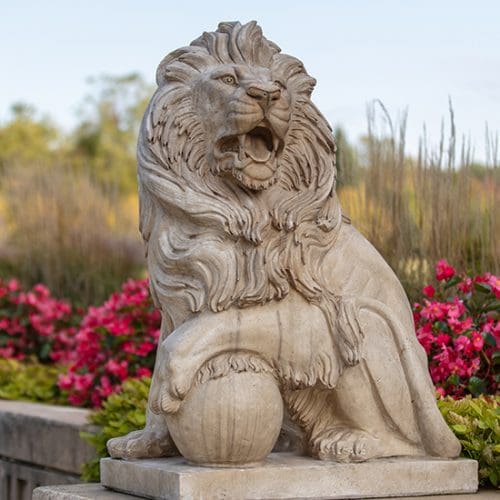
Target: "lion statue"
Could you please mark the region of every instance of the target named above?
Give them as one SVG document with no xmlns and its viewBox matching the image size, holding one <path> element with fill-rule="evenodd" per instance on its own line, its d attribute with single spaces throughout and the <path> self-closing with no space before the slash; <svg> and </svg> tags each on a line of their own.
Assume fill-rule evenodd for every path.
<svg viewBox="0 0 500 500">
<path fill-rule="evenodd" d="M 157 457 L 178 454 L 167 427 L 165 415 L 176 414 L 200 373 L 200 369 L 227 352 L 256 353 L 275 373 L 288 417 L 302 436 L 305 454 L 324 460 L 355 461 L 398 455 L 457 457 L 461 447 L 438 412 L 425 354 L 415 336 L 411 309 L 401 284 L 381 256 L 342 213 L 336 193 L 335 145 L 330 126 L 310 99 L 315 83 L 298 59 L 281 53 L 278 46 L 264 37 L 257 23 L 225 23 L 165 57 L 157 71 L 158 87 L 144 116 L 138 144 L 138 169 L 140 204 L 140 230 L 145 241 L 152 296 L 162 315 L 162 336 L 153 377 L 145 429 L 108 441 L 111 457 Z"/>
</svg>

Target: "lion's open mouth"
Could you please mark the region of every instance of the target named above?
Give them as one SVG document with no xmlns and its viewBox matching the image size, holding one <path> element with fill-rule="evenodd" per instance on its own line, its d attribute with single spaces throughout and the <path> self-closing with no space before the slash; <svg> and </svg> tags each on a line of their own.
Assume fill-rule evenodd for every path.
<svg viewBox="0 0 500 500">
<path fill-rule="evenodd" d="M 214 155 L 217 162 L 219 171 L 231 173 L 240 183 L 252 189 L 264 189 L 275 181 L 275 173 L 277 169 L 277 156 L 283 147 L 283 142 L 274 132 L 272 127 L 264 120 L 252 129 L 245 133 L 224 136 L 215 142 Z"/>
<path fill-rule="evenodd" d="M 271 129 L 264 124 L 261 124 L 248 132 L 243 134 L 224 137 L 217 142 L 216 149 L 217 156 L 222 156 L 228 153 L 232 153 L 236 155 L 241 163 L 241 168 L 245 168 L 246 164 L 250 162 L 254 162 L 258 164 L 265 164 L 269 162 L 276 153 L 279 147 L 280 142 L 279 138 L 274 135 Z"/>
</svg>

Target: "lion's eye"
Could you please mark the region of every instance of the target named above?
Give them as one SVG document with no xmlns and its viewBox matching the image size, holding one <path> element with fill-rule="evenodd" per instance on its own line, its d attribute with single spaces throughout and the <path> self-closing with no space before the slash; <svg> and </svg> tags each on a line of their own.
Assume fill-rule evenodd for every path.
<svg viewBox="0 0 500 500">
<path fill-rule="evenodd" d="M 232 86 L 236 85 L 236 79 L 234 76 L 230 75 L 225 75 L 220 78 L 220 79 L 222 82 L 228 85 L 232 85 Z"/>
</svg>

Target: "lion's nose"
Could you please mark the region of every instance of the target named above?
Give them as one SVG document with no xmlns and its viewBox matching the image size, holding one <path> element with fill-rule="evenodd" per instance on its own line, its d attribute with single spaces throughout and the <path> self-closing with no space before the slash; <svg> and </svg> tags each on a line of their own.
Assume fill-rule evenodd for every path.
<svg viewBox="0 0 500 500">
<path fill-rule="evenodd" d="M 265 84 L 251 84 L 247 89 L 247 94 L 251 97 L 259 101 L 259 103 L 268 104 L 272 101 L 278 100 L 281 95 L 281 91 L 276 85 L 272 84 L 267 85 Z"/>
</svg>

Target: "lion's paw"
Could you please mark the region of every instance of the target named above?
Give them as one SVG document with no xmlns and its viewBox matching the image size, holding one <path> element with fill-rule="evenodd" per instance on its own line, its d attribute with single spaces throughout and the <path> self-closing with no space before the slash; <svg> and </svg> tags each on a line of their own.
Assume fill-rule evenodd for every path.
<svg viewBox="0 0 500 500">
<path fill-rule="evenodd" d="M 172 354 L 169 349 L 168 345 L 164 342 L 159 349 L 157 366 L 155 368 L 155 380 L 151 387 L 149 401 L 150 408 L 154 414 L 169 413 L 176 413 L 179 409 L 182 401 L 189 391 L 194 380 L 195 375 L 197 371 L 197 365 L 192 363 L 190 359 L 182 354 Z"/>
<path fill-rule="evenodd" d="M 193 377 L 179 372 L 170 372 L 171 374 L 169 378 L 158 376 L 159 380 L 152 386 L 150 393 L 149 403 L 151 411 L 157 415 L 163 413 L 176 413 L 180 408 L 182 401 L 188 392 L 191 386 Z"/>
<path fill-rule="evenodd" d="M 363 431 L 342 426 L 338 426 L 326 430 L 311 440 L 310 447 L 313 455 L 321 460 L 331 460 L 339 462 L 361 462 L 379 456 L 378 446 L 378 439 Z"/>
<path fill-rule="evenodd" d="M 110 439 L 107 443 L 107 448 L 111 457 L 116 458 L 153 458 L 180 455 L 167 429 L 157 430 L 146 429 L 134 431 L 124 436 Z"/>
</svg>

